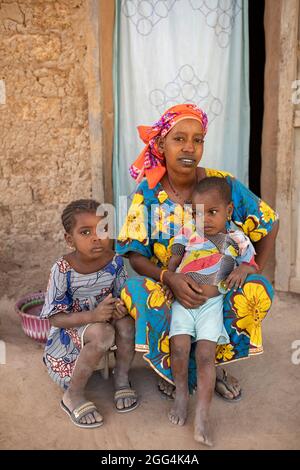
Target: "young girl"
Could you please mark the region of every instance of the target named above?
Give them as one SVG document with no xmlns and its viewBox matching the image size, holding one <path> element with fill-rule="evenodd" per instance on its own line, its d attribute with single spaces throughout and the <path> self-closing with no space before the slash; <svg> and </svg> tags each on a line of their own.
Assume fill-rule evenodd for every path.
<svg viewBox="0 0 300 470">
<path fill-rule="evenodd" d="M 95 405 L 85 399 L 84 390 L 89 378 L 107 351 L 115 344 L 117 348 L 116 353 L 116 365 L 114 373 L 115 394 L 114 399 L 117 411 L 122 412 L 131 411 L 138 405 L 136 392 L 130 387 L 128 373 L 134 354 L 134 322 L 127 312 L 123 303 L 118 297 L 127 277 L 122 258 L 113 252 L 108 238 L 99 239 L 96 229 L 101 218 L 95 214 L 100 204 L 96 201 L 87 199 L 72 202 L 63 210 L 62 221 L 65 231 L 65 239 L 68 245 L 73 251 L 57 260 L 52 268 L 44 306 L 40 318 L 50 318 L 51 327 L 43 358 L 51 378 L 65 390 L 61 403 L 62 409 L 68 414 L 75 425 L 86 428 L 94 428 L 103 424 L 103 419 Z"/>
<path fill-rule="evenodd" d="M 192 196 L 192 202 L 195 216 L 174 239 L 172 247 L 172 256 L 168 266 L 169 270 L 183 273 L 191 277 L 201 286 L 203 293 L 207 298 L 206 302 L 198 308 L 187 309 L 177 301 L 173 302 L 170 332 L 171 366 L 176 388 L 175 404 L 169 413 L 169 420 L 175 424 L 183 425 L 186 419 L 188 396 L 188 361 L 192 342 L 196 342 L 197 383 L 198 383 L 194 438 L 199 442 L 211 446 L 212 442 L 208 427 L 208 414 L 216 379 L 215 358 L 217 344 L 224 344 L 229 343 L 229 338 L 223 323 L 223 294 L 229 289 L 242 287 L 248 274 L 256 272 L 258 268 L 254 260 L 255 251 L 248 237 L 240 230 L 230 232 L 227 226 L 231 218 L 233 208 L 230 187 L 224 178 L 210 177 L 201 180 L 197 185 Z"/>
</svg>

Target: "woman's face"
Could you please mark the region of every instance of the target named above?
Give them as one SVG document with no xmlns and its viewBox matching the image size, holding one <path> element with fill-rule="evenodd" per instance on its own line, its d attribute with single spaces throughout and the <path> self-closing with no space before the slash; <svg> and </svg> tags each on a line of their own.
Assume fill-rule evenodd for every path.
<svg viewBox="0 0 300 470">
<path fill-rule="evenodd" d="M 203 144 L 204 140 L 203 129 L 201 123 L 194 119 L 187 118 L 177 123 L 165 137 L 161 139 L 158 145 L 159 150 L 164 154 L 167 168 L 175 171 L 179 171 L 185 173 L 189 173 L 191 169 L 196 168 L 201 160 L 203 152 Z"/>
</svg>

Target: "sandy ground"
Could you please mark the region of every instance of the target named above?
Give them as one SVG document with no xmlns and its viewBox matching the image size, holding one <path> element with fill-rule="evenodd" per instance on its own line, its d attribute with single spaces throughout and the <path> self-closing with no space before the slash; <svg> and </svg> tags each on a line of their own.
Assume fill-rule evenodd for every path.
<svg viewBox="0 0 300 470">
<path fill-rule="evenodd" d="M 6 342 L 6 365 L 0 365 L 1 398 L 0 403 L 0 449 L 96 449 L 115 450 L 119 449 L 162 450 L 199 450 L 203 448 L 193 440 L 193 414 L 195 399 L 191 397 L 187 424 L 183 427 L 177 427 L 168 422 L 167 412 L 171 402 L 161 399 L 156 386 L 156 377 L 143 360 L 140 354 L 136 354 L 131 377 L 140 399 L 140 406 L 131 413 L 120 414 L 115 411 L 112 398 L 112 379 L 104 381 L 98 372 L 90 380 L 87 391 L 88 398 L 94 400 L 104 416 L 105 425 L 95 430 L 88 430 L 75 427 L 59 407 L 62 392 L 50 380 L 41 361 L 43 346 L 23 335 L 19 320 L 13 309 L 14 301 L 3 297 L 0 301 L 0 338 Z M 240 379 L 243 389 L 243 400 L 233 405 L 215 397 L 212 404 L 212 419 L 216 449 L 300 449 L 300 366 L 292 363 L 292 342 L 300 339 L 300 296 L 277 294 L 270 316 L 264 322 L 264 341 L 265 353 L 258 357 L 232 364 L 227 368 Z"/>
</svg>

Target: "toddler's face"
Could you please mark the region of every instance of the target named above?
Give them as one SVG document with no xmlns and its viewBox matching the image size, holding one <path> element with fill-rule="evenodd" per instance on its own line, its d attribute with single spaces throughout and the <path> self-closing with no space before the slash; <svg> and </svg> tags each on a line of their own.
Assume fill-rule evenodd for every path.
<svg viewBox="0 0 300 470">
<path fill-rule="evenodd" d="M 104 239 L 100 239 L 97 233 L 97 226 L 103 218 L 95 214 L 86 212 L 87 213 L 80 213 L 75 215 L 75 225 L 71 233 L 66 235 L 69 239 L 70 244 L 73 245 L 76 250 L 89 259 L 95 259 L 101 257 L 101 254 L 110 247 L 110 240 L 108 237 Z"/>
<path fill-rule="evenodd" d="M 214 235 L 220 232 L 226 233 L 226 223 L 229 216 L 230 218 L 232 211 L 232 203 L 228 204 L 224 202 L 218 190 L 211 189 L 201 194 L 195 192 L 192 199 L 193 211 L 196 221 L 197 230 L 208 235 Z"/>
</svg>

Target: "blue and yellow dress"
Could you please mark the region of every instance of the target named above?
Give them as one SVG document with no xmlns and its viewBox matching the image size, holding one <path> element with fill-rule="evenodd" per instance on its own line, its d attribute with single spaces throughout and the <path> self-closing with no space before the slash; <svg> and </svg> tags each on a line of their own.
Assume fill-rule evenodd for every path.
<svg viewBox="0 0 300 470">
<path fill-rule="evenodd" d="M 119 235 L 116 249 L 118 254 L 125 255 L 130 252 L 140 253 L 158 266 L 167 268 L 171 255 L 171 249 L 174 239 L 184 223 L 184 212 L 181 206 L 172 202 L 159 182 L 153 189 L 149 189 L 147 180 L 142 180 L 136 191 L 124 224 Z M 130 314 L 136 320 L 136 350 L 145 352 L 144 358 L 159 375 L 169 382 L 173 383 L 170 365 L 169 334 L 171 315 L 171 304 L 166 300 L 161 284 L 147 277 L 134 277 L 128 279 L 121 293 L 121 297 L 125 303 Z M 274 289 L 264 275 L 252 274 L 247 277 L 244 286 L 236 291 L 231 290 L 224 296 L 224 324 L 230 339 L 230 343 L 218 346 L 216 352 L 216 364 L 223 364 L 263 353 L 261 323 L 271 307 Z M 255 243 L 270 232 L 277 217 L 276 213 L 266 204 L 229 173 L 205 168 L 206 177 L 216 176 L 226 178 L 231 188 L 233 205 L 232 222 L 241 229 Z M 193 347 L 189 365 L 189 390 L 196 388 L 196 367 Z"/>
</svg>

